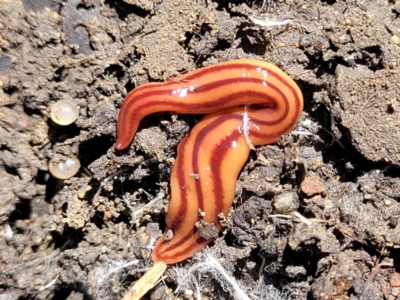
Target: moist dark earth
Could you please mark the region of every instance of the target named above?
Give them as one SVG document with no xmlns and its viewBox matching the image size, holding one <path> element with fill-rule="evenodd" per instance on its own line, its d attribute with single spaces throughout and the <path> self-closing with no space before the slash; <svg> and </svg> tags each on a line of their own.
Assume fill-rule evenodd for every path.
<svg viewBox="0 0 400 300">
<path fill-rule="evenodd" d="M 0 0 L 0 299 L 122 299 L 128 290 L 153 264 L 150 258 L 152 247 L 165 228 L 165 218 L 169 197 L 169 176 L 179 142 L 201 117 L 163 113 L 145 117 L 128 152 L 116 153 L 114 149 L 118 111 L 127 92 L 146 82 L 158 82 L 219 62 L 242 58 L 253 58 L 276 64 L 296 81 L 304 94 L 305 108 L 296 130 L 273 145 L 263 146 L 252 152 L 238 179 L 234 204 L 221 232 L 206 251 L 167 269 L 164 278 L 145 295 L 143 299 L 235 299 L 234 289 L 210 268 L 193 270 L 211 254 L 249 299 L 400 299 L 400 97 L 400 1 L 301 1 L 124 0 Z M 79 120 L 68 126 L 59 126 L 50 119 L 49 105 L 65 99 L 74 101 L 80 108 Z M 48 163 L 55 157 L 68 157 L 76 155 L 83 166 L 75 176 L 66 180 L 57 180 L 48 173 Z"/>
</svg>

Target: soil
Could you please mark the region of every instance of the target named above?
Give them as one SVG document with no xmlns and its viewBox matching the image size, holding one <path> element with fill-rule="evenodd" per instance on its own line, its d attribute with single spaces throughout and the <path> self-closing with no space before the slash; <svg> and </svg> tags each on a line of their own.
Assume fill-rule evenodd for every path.
<svg viewBox="0 0 400 300">
<path fill-rule="evenodd" d="M 152 266 L 151 248 L 166 226 L 164 219 L 169 197 L 169 176 L 178 143 L 201 117 L 163 113 L 145 117 L 129 151 L 122 154 L 114 152 L 116 120 L 124 96 L 136 86 L 151 81 L 160 81 L 218 62 L 241 58 L 253 58 L 275 63 L 297 81 L 304 95 L 306 108 L 295 131 L 275 145 L 261 147 L 252 152 L 238 179 L 234 204 L 221 232 L 206 252 L 215 257 L 250 299 L 400 299 L 400 293 L 400 129 L 400 1 L 367 0 L 355 1 L 151 0 L 0 0 L 0 299 L 121 299 L 132 284 Z M 145 299 L 194 299 L 199 292 L 201 299 L 234 299 L 233 289 L 210 269 L 192 273 L 191 281 L 184 278 L 205 258 L 200 254 L 168 269 L 163 280 L 146 294 Z M 64 99 L 73 100 L 80 108 L 79 119 L 73 124 L 62 128 L 49 119 L 49 105 Z M 65 181 L 54 179 L 48 172 L 48 162 L 55 157 L 66 157 L 77 155 L 82 166 L 77 175 Z M 145 205 L 157 198 L 153 205 Z"/>
</svg>

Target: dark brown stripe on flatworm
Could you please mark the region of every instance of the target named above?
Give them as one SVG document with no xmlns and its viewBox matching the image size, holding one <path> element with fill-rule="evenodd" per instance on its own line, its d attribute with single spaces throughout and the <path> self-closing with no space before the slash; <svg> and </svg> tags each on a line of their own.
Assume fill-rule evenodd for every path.
<svg viewBox="0 0 400 300">
<path fill-rule="evenodd" d="M 171 193 L 171 198 L 179 196 L 180 202 L 179 210 L 172 224 L 170 224 L 170 228 L 174 231 L 177 230 L 184 220 L 188 209 L 189 201 L 188 197 L 187 188 L 188 187 L 184 188 L 186 183 L 184 174 L 185 170 L 183 169 L 185 158 L 184 156 L 186 151 L 182 151 L 186 144 L 188 138 L 184 138 L 180 143 L 178 147 L 177 155 L 179 156 L 179 160 L 183 163 L 177 166 L 178 168 L 177 172 L 178 184 L 180 191 L 179 190 L 180 195 L 172 195 Z"/>
<path fill-rule="evenodd" d="M 209 134 L 218 127 L 223 125 L 224 122 L 229 121 L 233 119 L 237 119 L 241 120 L 243 118 L 235 114 L 228 114 L 219 117 L 218 119 L 211 123 L 200 131 L 197 136 L 193 149 L 192 158 L 192 164 L 195 173 L 199 174 L 198 162 L 199 160 L 199 150 L 204 140 L 207 136 Z M 205 211 L 204 199 L 200 181 L 196 181 L 196 192 L 198 201 L 198 205 L 201 210 Z M 214 147 L 221 147 L 219 146 L 225 142 L 220 140 L 219 143 L 214 145 Z M 211 178 L 214 178 L 214 175 L 210 175 Z M 222 161 L 218 160 L 216 161 L 219 163 Z M 212 169 L 212 165 L 210 161 L 210 166 Z M 215 186 L 212 187 L 216 190 Z M 237 132 L 237 129 L 234 130 Z M 223 188 L 219 188 L 220 190 Z M 229 134 L 229 132 L 226 133 Z M 213 172 L 210 173 L 213 174 Z"/>
</svg>

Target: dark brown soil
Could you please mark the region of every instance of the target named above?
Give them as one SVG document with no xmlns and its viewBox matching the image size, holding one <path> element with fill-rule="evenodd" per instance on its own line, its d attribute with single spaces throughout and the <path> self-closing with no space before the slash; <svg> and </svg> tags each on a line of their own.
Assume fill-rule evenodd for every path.
<svg viewBox="0 0 400 300">
<path fill-rule="evenodd" d="M 169 174 L 174 161 L 176 146 L 200 117 L 164 113 L 150 116 L 143 121 L 130 150 L 122 155 L 114 152 L 117 114 L 125 95 L 136 86 L 151 81 L 161 81 L 206 65 L 239 58 L 254 58 L 275 63 L 297 81 L 305 96 L 305 110 L 295 132 L 275 145 L 261 147 L 252 153 L 238 180 L 235 202 L 230 215 L 224 222 L 225 228 L 207 250 L 239 284 L 242 291 L 251 299 L 400 299 L 400 170 L 400 1 L 367 0 L 363 1 L 267 1 L 173 0 L 0 0 L 0 300 L 19 299 L 121 299 L 131 284 L 141 277 L 152 264 L 150 257 L 152 246 L 165 227 L 164 218 L 169 196 Z M 201 253 L 167 271 L 167 277 L 146 295 L 145 299 L 195 299 L 199 292 L 201 299 L 233 299 L 235 290 L 214 271 L 199 268 L 190 274 L 207 257 Z M 49 119 L 49 106 L 61 99 L 73 99 L 80 107 L 80 118 L 72 125 L 60 128 Z M 55 157 L 77 155 L 82 165 L 79 174 L 68 180 L 56 180 L 48 172 L 48 161 Z M 268 26 L 268 22 L 291 20 L 288 25 Z M 262 25 L 254 24 L 254 18 L 260 18 Z M 144 206 L 156 197 L 154 205 Z M 173 294 L 180 284 L 180 292 Z"/>
</svg>

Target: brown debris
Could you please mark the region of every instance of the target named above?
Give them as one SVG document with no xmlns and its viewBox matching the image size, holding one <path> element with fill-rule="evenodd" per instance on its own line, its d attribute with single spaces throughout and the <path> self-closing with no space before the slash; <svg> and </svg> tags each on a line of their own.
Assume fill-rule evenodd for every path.
<svg viewBox="0 0 400 300">
<path fill-rule="evenodd" d="M 323 183 L 321 179 L 317 176 L 311 175 L 307 175 L 303 180 L 300 187 L 301 192 L 307 196 L 307 197 L 311 197 L 316 195 L 320 195 L 324 193 L 325 192 L 325 188 Z"/>
</svg>

